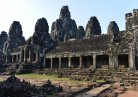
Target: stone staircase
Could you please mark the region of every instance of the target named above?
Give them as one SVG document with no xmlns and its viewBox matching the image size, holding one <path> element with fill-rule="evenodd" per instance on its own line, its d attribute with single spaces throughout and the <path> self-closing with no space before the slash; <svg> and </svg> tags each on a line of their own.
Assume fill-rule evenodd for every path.
<svg viewBox="0 0 138 97">
<path fill-rule="evenodd" d="M 70 78 L 72 80 L 79 80 L 77 81 L 85 80 L 85 81 L 93 79 L 99 80 L 103 80 L 102 79 L 107 81 L 110 82 L 123 82 L 127 85 L 128 84 L 138 84 L 138 72 L 136 71 L 133 72 L 126 68 L 117 70 L 116 71 L 114 70 L 110 70 L 106 68 L 97 68 L 96 70 L 88 68 L 64 68 L 60 69 L 54 68 L 52 69 L 48 68 L 44 68 L 46 69 L 43 69 L 39 70 L 41 69 L 36 70 L 36 73 L 42 74 L 53 75 L 57 75 L 57 77 L 61 77 Z"/>
<path fill-rule="evenodd" d="M 59 77 L 71 78 L 69 79 L 73 80 L 86 80 L 87 79 L 88 80 L 92 78 L 93 76 L 94 70 L 93 69 L 85 68 L 67 68 L 57 69 L 55 68 L 51 69 L 45 68 L 47 69 L 37 70 L 36 69 L 36 73 L 42 74 L 53 75 L 53 74 L 58 76 Z"/>
<path fill-rule="evenodd" d="M 94 75 L 93 78 L 96 79 L 101 79 L 99 80 L 103 79 L 110 82 L 122 82 L 126 85 L 132 85 L 133 84 L 138 85 L 138 71 L 130 71 L 129 69 L 125 68 L 124 69 L 120 69 L 116 71 L 114 71 L 107 69 L 96 69 L 93 75 Z"/>
</svg>

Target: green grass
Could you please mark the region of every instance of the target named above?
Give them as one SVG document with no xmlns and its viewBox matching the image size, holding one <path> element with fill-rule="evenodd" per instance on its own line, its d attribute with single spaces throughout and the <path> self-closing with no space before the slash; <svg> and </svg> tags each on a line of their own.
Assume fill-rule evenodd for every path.
<svg viewBox="0 0 138 97">
<path fill-rule="evenodd" d="M 50 75 L 40 74 L 32 73 L 30 74 L 24 74 L 16 75 L 16 77 L 29 78 L 35 80 L 46 79 L 58 81 L 60 80 L 61 82 L 61 80 L 64 81 L 68 81 L 70 79 L 68 78 L 58 78 L 54 75 Z"/>
<path fill-rule="evenodd" d="M 96 80 L 96 82 L 105 83 L 107 81 L 103 80 Z"/>
<path fill-rule="evenodd" d="M 6 79 L 0 79 L 0 82 L 4 81 Z"/>
<path fill-rule="evenodd" d="M 16 77 L 27 78 L 34 80 L 43 80 L 47 79 L 48 81 L 48 79 L 52 81 L 69 81 L 79 83 L 83 83 L 81 84 L 85 83 L 89 83 L 91 81 L 79 81 L 71 80 L 68 78 L 59 78 L 55 75 L 49 75 L 41 74 L 31 73 L 29 74 L 23 74 L 15 75 Z"/>
</svg>

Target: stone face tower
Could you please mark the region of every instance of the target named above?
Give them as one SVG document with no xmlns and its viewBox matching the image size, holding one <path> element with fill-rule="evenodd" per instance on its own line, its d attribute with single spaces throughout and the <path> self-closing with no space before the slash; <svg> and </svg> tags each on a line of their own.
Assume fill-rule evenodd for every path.
<svg viewBox="0 0 138 97">
<path fill-rule="evenodd" d="M 7 40 L 4 45 L 4 50 L 9 50 L 7 49 L 12 50 L 14 48 L 15 48 L 21 43 L 25 42 L 25 40 L 23 36 L 22 35 L 23 31 L 22 33 L 22 27 L 20 23 L 21 22 L 15 21 L 14 21 L 11 26 L 9 30 L 9 36 Z"/>
<path fill-rule="evenodd" d="M 95 17 L 91 17 L 90 20 L 89 20 L 87 25 L 86 28 L 85 33 L 86 31 L 86 37 L 92 37 L 92 36 L 101 34 L 101 27 L 99 22 L 97 18 L 94 16 Z"/>
<path fill-rule="evenodd" d="M 109 25 L 107 30 L 109 31 L 106 33 L 114 35 L 114 37 L 117 37 L 118 36 L 119 28 L 116 22 L 115 21 L 111 21 Z"/>
<path fill-rule="evenodd" d="M 63 19 L 67 18 L 70 19 L 71 17 L 70 12 L 68 8 L 68 6 L 63 6 L 61 9 L 59 19 L 65 20 Z"/>
<path fill-rule="evenodd" d="M 76 38 L 77 26 L 75 20 L 72 20 L 71 17 L 70 12 L 68 8 L 68 6 L 63 6 L 61 9 L 59 19 L 58 19 L 54 22 L 53 22 L 51 30 L 51 36 L 53 40 L 63 42 L 64 41 L 68 41 L 69 39 Z"/>
<path fill-rule="evenodd" d="M 1 51 L 3 51 L 3 47 L 5 42 L 6 41 L 8 36 L 6 32 L 4 31 L 2 31 L 0 35 L 0 47 Z"/>
<path fill-rule="evenodd" d="M 85 36 L 85 32 L 83 26 L 79 26 L 77 30 L 76 37 L 76 39 L 81 39 Z"/>
<path fill-rule="evenodd" d="M 52 40 L 48 32 L 49 31 L 49 27 L 46 19 L 45 18 L 42 18 L 38 19 L 35 25 L 35 31 L 32 37 L 29 38 L 27 42 L 29 44 L 27 45 L 38 46 L 42 49 L 46 48 L 50 48 L 52 45 Z"/>
</svg>

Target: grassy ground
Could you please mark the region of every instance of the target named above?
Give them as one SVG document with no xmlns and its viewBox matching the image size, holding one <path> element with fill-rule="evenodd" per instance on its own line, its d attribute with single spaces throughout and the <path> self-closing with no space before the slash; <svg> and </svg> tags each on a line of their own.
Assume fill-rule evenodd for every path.
<svg viewBox="0 0 138 97">
<path fill-rule="evenodd" d="M 0 79 L 0 82 L 4 81 L 4 79 Z"/>
<path fill-rule="evenodd" d="M 24 74 L 16 75 L 17 77 L 28 78 L 35 80 L 44 79 L 54 80 L 57 81 L 61 80 L 66 81 L 70 79 L 68 78 L 58 78 L 54 75 L 50 75 L 40 74 L 32 73 L 30 74 Z"/>
<path fill-rule="evenodd" d="M 34 80 L 38 80 L 42 79 L 40 80 L 47 79 L 48 79 L 52 81 L 70 81 L 80 83 L 89 83 L 92 81 L 77 81 L 71 80 L 68 78 L 59 78 L 55 75 L 50 75 L 40 74 L 32 73 L 30 74 L 24 74 L 16 75 L 16 77 L 27 78 Z"/>
</svg>

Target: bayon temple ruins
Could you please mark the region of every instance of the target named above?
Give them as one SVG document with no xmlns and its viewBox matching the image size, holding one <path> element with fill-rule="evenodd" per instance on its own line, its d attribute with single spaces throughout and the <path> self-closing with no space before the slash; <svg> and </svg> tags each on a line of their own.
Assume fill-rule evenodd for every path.
<svg viewBox="0 0 138 97">
<path fill-rule="evenodd" d="M 136 9 L 133 10 L 133 13 L 128 13 L 125 15 L 126 23 L 126 30 L 120 31 L 118 26 L 115 21 L 111 21 L 108 26 L 106 34 L 102 34 L 100 23 L 96 16 L 91 17 L 88 22 L 85 28 L 82 26 L 77 26 L 75 20 L 71 18 L 71 15 L 68 6 L 62 6 L 60 13 L 59 18 L 54 21 L 51 28 L 51 32 L 49 34 L 49 26 L 46 19 L 42 18 L 38 19 L 35 25 L 34 30 L 34 34 L 27 40 L 25 40 L 20 22 L 14 21 L 11 25 L 8 34 L 3 31 L 0 35 L 0 64 L 1 72 L 7 72 L 12 73 L 10 72 L 21 73 L 29 73 L 33 72 L 49 74 L 56 74 L 61 75 L 64 77 L 69 77 L 77 75 L 92 77 L 98 70 L 103 70 L 111 73 L 120 71 L 122 75 L 126 72 L 132 73 L 137 71 L 138 67 L 138 10 Z"/>
</svg>

